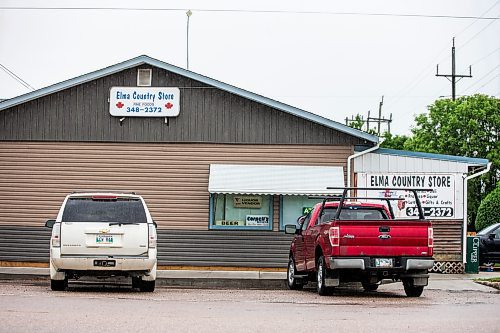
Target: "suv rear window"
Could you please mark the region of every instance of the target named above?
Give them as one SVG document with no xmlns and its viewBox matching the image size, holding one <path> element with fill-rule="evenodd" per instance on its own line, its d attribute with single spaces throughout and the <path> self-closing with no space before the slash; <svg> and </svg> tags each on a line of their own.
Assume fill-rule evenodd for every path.
<svg viewBox="0 0 500 333">
<path fill-rule="evenodd" d="M 62 219 L 63 222 L 111 222 L 134 223 L 147 223 L 147 219 L 144 207 L 140 199 L 130 198 L 119 198 L 111 200 L 106 200 L 87 198 L 69 198 L 64 209 Z"/>
</svg>

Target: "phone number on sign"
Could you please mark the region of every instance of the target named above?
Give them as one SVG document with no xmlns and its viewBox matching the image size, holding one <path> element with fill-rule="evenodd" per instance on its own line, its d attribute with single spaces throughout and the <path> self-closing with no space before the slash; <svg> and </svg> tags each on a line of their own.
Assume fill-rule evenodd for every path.
<svg viewBox="0 0 500 333">
<path fill-rule="evenodd" d="M 453 217 L 453 208 L 449 207 L 423 207 L 424 214 L 425 216 L 436 217 Z M 418 208 L 416 207 L 407 207 L 406 210 L 406 215 L 409 216 L 418 216 Z"/>
<path fill-rule="evenodd" d="M 146 107 L 142 108 L 138 107 L 127 107 L 126 110 L 126 112 L 140 112 L 153 113 L 157 112 L 158 113 L 162 112 L 162 108 L 160 107 Z"/>
</svg>

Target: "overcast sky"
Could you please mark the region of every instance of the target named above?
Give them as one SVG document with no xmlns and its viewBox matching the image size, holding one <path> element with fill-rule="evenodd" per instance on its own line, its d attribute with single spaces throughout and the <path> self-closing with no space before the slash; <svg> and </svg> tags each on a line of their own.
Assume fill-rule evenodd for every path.
<svg viewBox="0 0 500 333">
<path fill-rule="evenodd" d="M 383 116 L 393 115 L 392 133 L 409 135 L 415 114 L 426 112 L 427 106 L 442 96 L 451 96 L 451 84 L 445 77 L 435 77 L 437 63 L 441 74 L 451 74 L 451 54 L 452 38 L 456 37 L 456 74 L 468 74 L 468 66 L 472 65 L 472 78 L 464 78 L 457 85 L 457 96 L 479 93 L 500 97 L 500 20 L 486 19 L 500 16 L 500 0 L 447 0 L 391 1 L 371 0 L 337 1 L 81 1 L 0 0 L 0 63 L 35 88 L 39 89 L 144 54 L 186 69 L 186 9 L 192 9 L 189 28 L 189 69 L 193 71 L 343 123 L 346 117 L 371 111 L 373 116 L 377 116 L 380 99 L 384 95 Z M 11 98 L 31 91 L 0 69 L 0 98 Z M 62 9 L 40 10 L 33 7 L 153 8 L 165 10 L 74 10 Z M 9 7 L 27 7 L 32 9 L 5 9 Z M 483 18 L 457 18 L 466 16 Z"/>
</svg>

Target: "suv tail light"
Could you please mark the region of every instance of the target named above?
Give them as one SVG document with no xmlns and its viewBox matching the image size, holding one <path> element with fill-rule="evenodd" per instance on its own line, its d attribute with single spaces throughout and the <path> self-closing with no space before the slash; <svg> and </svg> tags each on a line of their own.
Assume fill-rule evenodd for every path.
<svg viewBox="0 0 500 333">
<path fill-rule="evenodd" d="M 60 247 L 60 232 L 61 228 L 60 227 L 60 223 L 55 223 L 52 230 L 51 241 L 52 248 L 53 247 Z"/>
<path fill-rule="evenodd" d="M 329 239 L 332 247 L 337 247 L 339 246 L 340 238 L 340 232 L 339 227 L 331 227 L 329 230 Z"/>
<path fill-rule="evenodd" d="M 156 248 L 157 242 L 156 229 L 154 225 L 153 224 L 149 224 L 149 228 L 148 232 L 149 236 L 149 248 Z"/>
<path fill-rule="evenodd" d="M 433 247 L 433 229 L 434 228 L 430 227 L 428 229 L 428 247 Z"/>
</svg>

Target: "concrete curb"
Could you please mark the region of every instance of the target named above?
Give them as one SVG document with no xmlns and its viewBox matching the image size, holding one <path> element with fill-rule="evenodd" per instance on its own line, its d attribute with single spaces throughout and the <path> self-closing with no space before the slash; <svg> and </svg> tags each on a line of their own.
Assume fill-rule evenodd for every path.
<svg viewBox="0 0 500 333">
<path fill-rule="evenodd" d="M 286 272 L 253 271 L 193 270 L 159 270 L 157 273 L 157 285 L 161 286 L 191 288 L 211 288 L 215 289 L 226 288 L 249 289 L 286 289 Z M 447 274 L 431 273 L 428 289 L 432 289 L 472 291 L 487 291 L 490 286 L 481 285 L 473 282 L 473 280 L 500 277 L 500 272 L 480 272 L 477 274 Z M 49 272 L 49 268 L 25 267 L 0 267 L 0 280 L 20 280 L 39 279 L 48 280 Z"/>
</svg>

